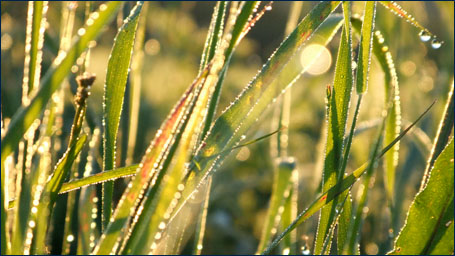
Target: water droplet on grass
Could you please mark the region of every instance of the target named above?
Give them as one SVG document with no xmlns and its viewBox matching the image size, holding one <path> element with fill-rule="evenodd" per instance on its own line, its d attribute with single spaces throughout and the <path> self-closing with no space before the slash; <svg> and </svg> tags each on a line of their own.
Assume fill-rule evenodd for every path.
<svg viewBox="0 0 455 256">
<path fill-rule="evenodd" d="M 442 42 L 436 39 L 433 39 L 431 43 L 432 48 L 434 49 L 438 49 L 442 46 Z"/>
<path fill-rule="evenodd" d="M 419 34 L 420 39 L 422 42 L 426 42 L 430 40 L 431 38 L 431 37 L 430 33 L 424 30 L 422 30 Z"/>
</svg>

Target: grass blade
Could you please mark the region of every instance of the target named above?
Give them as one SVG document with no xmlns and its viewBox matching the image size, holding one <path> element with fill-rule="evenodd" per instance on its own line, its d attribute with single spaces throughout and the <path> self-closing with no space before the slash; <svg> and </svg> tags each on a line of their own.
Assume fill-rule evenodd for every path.
<svg viewBox="0 0 455 256">
<path fill-rule="evenodd" d="M 396 2 L 394 1 L 379 1 L 382 5 L 401 18 L 405 19 L 408 22 L 419 29 L 420 29 L 420 33 L 419 34 L 421 41 L 425 42 L 431 40 L 431 46 L 435 49 L 442 47 L 440 46 L 444 43 L 443 41 L 439 41 L 436 36 L 418 22 L 406 11 Z"/>
<path fill-rule="evenodd" d="M 104 130 L 103 143 L 103 170 L 111 170 L 115 168 L 116 146 L 117 136 L 125 89 L 128 76 L 130 63 L 139 16 L 144 2 L 139 1 L 135 7 L 131 10 L 130 14 L 117 33 L 109 59 L 105 84 L 103 108 L 104 106 L 103 117 Z M 103 183 L 102 227 L 105 228 L 109 221 L 112 209 L 113 182 Z"/>
<path fill-rule="evenodd" d="M 88 25 L 81 29 L 79 34 L 70 50 L 66 53 L 62 53 L 55 59 L 53 64 L 41 80 L 40 85 L 40 89 L 27 107 L 22 107 L 16 112 L 11 121 L 7 132 L 2 140 L 1 147 L 1 161 L 4 162 L 7 156 L 15 150 L 19 141 L 30 126 L 37 119 L 44 109 L 52 94 L 60 87 L 61 83 L 66 76 L 77 59 L 84 51 L 90 42 L 100 35 L 102 29 L 111 19 L 122 3 L 113 1 L 106 4 L 100 5 L 99 11 L 94 12 L 87 21 Z"/>
<path fill-rule="evenodd" d="M 146 26 L 146 20 L 148 12 L 148 8 L 149 4 L 145 2 L 143 7 L 142 14 L 138 22 L 138 26 L 136 34 L 131 65 L 130 87 L 129 108 L 129 120 L 127 149 L 126 162 L 127 165 L 131 165 L 133 162 L 134 149 L 135 149 L 138 124 L 140 101 L 142 81 L 142 77 L 144 58 L 144 46 Z"/>
<path fill-rule="evenodd" d="M 200 170 L 196 175 L 190 175 L 189 180 L 185 189 L 182 194 L 183 200 L 178 210 L 192 194 L 194 191 L 220 163 L 227 154 L 222 154 L 214 158 L 210 157 L 233 147 L 272 101 L 276 97 L 282 93 L 282 90 L 290 86 L 305 70 L 305 68 L 290 70 L 288 74 L 284 75 L 281 71 L 294 54 L 307 39 L 312 36 L 314 32 L 319 26 L 338 5 L 340 2 L 324 2 L 317 5 L 310 13 L 281 45 L 269 60 L 253 81 L 249 84 L 236 100 L 215 122 L 206 138 L 199 148 L 194 160 L 199 164 Z M 312 42 L 318 42 L 324 45 L 330 40 L 334 32 L 339 25 L 339 16 L 328 19 L 327 26 L 321 32 L 322 37 Z M 298 58 L 294 58 L 290 61 L 296 61 Z M 197 168 L 192 165 L 191 169 Z"/>
<path fill-rule="evenodd" d="M 202 209 L 200 210 L 198 218 L 198 222 L 196 228 L 194 244 L 193 248 L 192 255 L 201 255 L 201 254 L 203 247 L 203 240 L 205 232 L 206 223 L 208 208 L 210 196 L 210 191 L 212 180 L 211 176 L 208 179 L 206 191 L 205 196 L 201 205 Z"/>
<path fill-rule="evenodd" d="M 356 85 L 357 93 L 360 94 L 366 92 L 368 84 L 368 75 L 370 67 L 371 51 L 373 43 L 373 39 L 374 21 L 376 10 L 376 1 L 366 1 L 365 3 L 364 20 L 362 24 L 361 36 L 360 41 L 359 51 L 358 66 L 356 81 Z"/>
<path fill-rule="evenodd" d="M 266 249 L 262 254 L 269 254 L 273 248 L 277 246 L 284 237 L 290 232 L 309 218 L 315 213 L 332 201 L 335 197 L 336 198 L 343 192 L 349 188 L 367 171 L 368 167 L 373 165 L 373 163 L 377 161 L 384 156 L 384 154 L 392 148 L 394 144 L 401 140 L 414 125 L 421 120 L 424 115 L 429 111 L 434 104 L 434 101 L 413 123 L 400 133 L 400 135 L 395 138 L 394 141 L 383 148 L 381 152 L 377 154 L 375 158 L 365 163 L 361 166 L 355 170 L 341 181 L 327 191 L 321 194 L 307 209 L 300 213 L 290 226 L 287 227 L 285 231 L 280 234 Z M 380 143 L 377 143 L 376 149 Z"/>
<path fill-rule="evenodd" d="M 161 162 L 167 155 L 171 149 L 177 145 L 180 139 L 181 132 L 177 132 L 181 130 L 185 122 L 184 115 L 185 117 L 196 87 L 205 79 L 208 74 L 208 70 L 206 68 L 203 73 L 199 76 L 187 90 L 171 111 L 165 122 L 161 126 L 143 158 L 137 170 L 135 176 L 130 182 L 126 190 L 123 194 L 113 214 L 112 219 L 98 242 L 93 252 L 95 254 L 108 254 L 118 249 L 120 242 L 119 235 L 125 227 L 131 215 L 131 209 L 135 209 L 139 205 L 140 201 L 153 178 L 156 182 L 159 170 L 162 169 Z"/>
<path fill-rule="evenodd" d="M 343 177 L 344 174 L 340 173 L 342 165 L 343 142 L 353 82 L 352 71 L 352 67 L 351 32 L 349 19 L 350 15 L 350 3 L 343 1 L 343 9 L 345 21 L 345 25 L 343 29 L 337 59 L 334 81 L 329 104 L 328 131 L 326 149 L 326 157 L 324 162 L 323 181 L 323 192 L 334 186 L 337 182 L 338 176 Z M 314 254 L 321 254 L 324 241 L 327 233 L 330 227 L 334 217 L 336 201 L 333 204 L 329 202 L 328 207 L 323 208 L 320 215 L 314 249 Z M 328 250 L 330 250 L 330 240 L 329 242 Z"/>
<path fill-rule="evenodd" d="M 263 251 L 276 231 L 276 227 L 280 219 L 281 213 L 279 213 L 279 209 L 283 207 L 286 199 L 289 195 L 291 187 L 291 179 L 292 173 L 295 168 L 295 161 L 292 157 L 287 159 L 281 159 L 281 160 L 278 166 L 278 170 L 275 173 L 272 194 L 269 207 L 263 227 L 261 238 L 258 246 L 256 254 L 258 254 Z M 271 231 L 275 229 L 275 232 Z"/>
<path fill-rule="evenodd" d="M 30 103 L 30 98 L 34 96 L 37 90 L 41 73 L 42 48 L 43 48 L 46 19 L 46 14 L 48 7 L 48 1 L 35 1 L 33 2 L 29 2 L 28 10 L 26 40 L 26 46 L 24 70 L 22 101 L 25 106 Z"/>
<path fill-rule="evenodd" d="M 395 242 L 394 250 L 388 253 L 392 255 L 411 254 L 420 254 L 424 255 L 433 254 L 452 254 L 454 249 L 453 238 L 453 233 L 454 217 L 453 213 L 454 183 L 454 166 L 453 162 L 454 152 L 454 143 L 453 138 L 436 160 L 431 172 L 428 182 L 424 189 L 417 194 L 409 209 L 405 224 Z"/>
<path fill-rule="evenodd" d="M 443 116 L 439 125 L 434 141 L 433 146 L 431 150 L 431 154 L 428 160 L 427 166 L 426 166 L 420 189 L 421 190 L 423 189 L 428 181 L 430 172 L 433 166 L 436 159 L 442 151 L 447 144 L 450 138 L 454 125 L 454 82 L 452 82 L 451 88 L 449 92 L 447 102 L 444 111 Z"/>
<path fill-rule="evenodd" d="M 131 165 L 129 166 L 106 171 L 88 176 L 83 178 L 67 182 L 63 184 L 59 192 L 59 194 L 65 193 L 86 187 L 91 185 L 95 185 L 101 183 L 114 180 L 119 178 L 126 177 L 130 176 L 135 174 L 137 169 L 140 166 L 137 164 L 135 165 Z"/>
<path fill-rule="evenodd" d="M 32 213 L 35 212 L 37 217 L 36 226 L 34 230 L 32 248 L 31 253 L 36 254 L 42 254 L 46 253 L 46 247 L 45 238 L 49 220 L 52 213 L 52 209 L 61 186 L 75 159 L 84 146 L 87 137 L 84 133 L 80 138 L 76 139 L 75 143 L 70 146 L 67 151 L 56 166 L 54 171 L 48 182 L 46 184 L 41 195 L 40 203 L 35 211 L 32 209 Z"/>
</svg>

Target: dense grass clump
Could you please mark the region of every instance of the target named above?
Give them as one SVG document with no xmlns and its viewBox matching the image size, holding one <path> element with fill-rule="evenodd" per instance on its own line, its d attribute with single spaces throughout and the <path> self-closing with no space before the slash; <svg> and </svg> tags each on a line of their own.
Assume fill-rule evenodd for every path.
<svg viewBox="0 0 455 256">
<path fill-rule="evenodd" d="M 453 21 L 453 2 L 405 3 L 382 1 L 352 2 L 345 1 L 299 2 L 222 1 L 216 2 L 57 2 L 37 1 L 25 3 L 2 3 L 2 33 L 1 250 L 2 254 L 377 254 L 453 254 L 454 247 L 453 36 Z"/>
</svg>

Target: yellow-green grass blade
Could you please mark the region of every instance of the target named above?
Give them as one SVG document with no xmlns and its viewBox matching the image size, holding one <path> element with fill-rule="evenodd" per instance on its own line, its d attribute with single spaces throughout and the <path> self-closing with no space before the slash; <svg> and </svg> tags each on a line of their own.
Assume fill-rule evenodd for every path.
<svg viewBox="0 0 455 256">
<path fill-rule="evenodd" d="M 104 128 L 103 141 L 103 170 L 111 170 L 115 168 L 116 150 L 116 143 L 121 111 L 122 110 L 124 94 L 129 71 L 130 63 L 139 16 L 144 2 L 139 1 L 135 7 L 131 11 L 129 15 L 125 20 L 122 26 L 119 30 L 114 40 L 114 44 L 110 54 L 107 71 L 104 89 L 103 114 L 103 124 Z M 103 183 L 102 216 L 102 226 L 104 230 L 110 218 L 112 209 L 113 182 Z"/>
<path fill-rule="evenodd" d="M 409 209 L 405 224 L 399 234 L 395 242 L 394 249 L 388 254 L 395 255 L 418 255 L 440 254 L 438 255 L 452 254 L 454 249 L 453 235 L 454 235 L 454 160 L 454 142 L 452 138 L 449 143 L 436 160 L 430 174 L 430 177 L 425 187 L 416 196 Z"/>
<path fill-rule="evenodd" d="M 422 118 L 431 108 L 434 104 L 434 101 L 417 119 L 389 144 L 383 148 L 381 152 L 377 154 L 373 153 L 374 158 L 364 164 L 355 170 L 341 181 L 337 183 L 327 191 L 323 193 L 307 208 L 302 212 L 298 216 L 291 225 L 287 227 L 285 231 L 280 234 L 266 249 L 262 254 L 270 254 L 271 250 L 277 246 L 284 237 L 301 224 L 322 208 L 332 201 L 345 191 L 350 188 L 368 169 L 368 167 L 373 166 L 374 163 L 384 156 L 384 154 L 392 148 L 394 144 L 398 142 L 402 137 L 406 135 L 413 126 L 422 119 Z M 376 143 L 376 148 L 379 148 L 379 143 Z"/>
<path fill-rule="evenodd" d="M 342 169 L 343 141 L 346 125 L 353 82 L 352 71 L 352 49 L 350 22 L 350 2 L 343 2 L 343 10 L 345 22 L 342 33 L 340 42 L 335 70 L 335 75 L 329 105 L 328 124 L 328 128 L 326 148 L 326 156 L 324 161 L 323 180 L 323 192 L 334 186 L 339 178 L 343 176 Z M 330 204 L 321 210 L 314 249 L 314 254 L 321 254 L 324 241 L 334 218 L 336 201 Z M 329 238 L 328 250 L 330 250 L 331 239 Z"/>
<path fill-rule="evenodd" d="M 31 100 L 30 105 L 20 108 L 13 116 L 7 131 L 2 140 L 1 147 L 1 162 L 3 163 L 8 155 L 12 153 L 16 148 L 20 140 L 31 125 L 40 115 L 44 110 L 46 105 L 53 93 L 60 87 L 61 83 L 70 71 L 73 65 L 77 59 L 87 47 L 90 42 L 100 35 L 102 30 L 105 26 L 112 18 L 122 3 L 113 1 L 106 4 L 101 4 L 98 11 L 92 13 L 87 21 L 86 27 L 79 29 L 79 34 L 76 38 L 70 50 L 66 53 L 62 53 L 55 59 L 53 64 L 46 73 L 40 82 L 40 88 L 35 97 Z"/>
</svg>

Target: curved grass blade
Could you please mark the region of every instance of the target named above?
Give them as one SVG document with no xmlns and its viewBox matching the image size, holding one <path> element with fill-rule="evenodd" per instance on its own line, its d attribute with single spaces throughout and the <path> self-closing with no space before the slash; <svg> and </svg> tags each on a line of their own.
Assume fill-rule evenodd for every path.
<svg viewBox="0 0 455 256">
<path fill-rule="evenodd" d="M 434 254 L 452 254 L 454 249 L 453 236 L 454 217 L 453 213 L 454 187 L 454 142 L 453 138 L 436 160 L 431 172 L 428 182 L 424 189 L 417 194 L 409 209 L 406 221 L 395 242 L 394 249 L 388 254 L 395 255 L 402 255 L 419 254 L 423 255 Z"/>
<path fill-rule="evenodd" d="M 130 14 L 124 22 L 117 34 L 114 43 L 109 59 L 104 90 L 103 115 L 104 134 L 103 139 L 103 170 L 111 170 L 115 168 L 116 146 L 117 136 L 125 89 L 128 76 L 130 63 L 139 16 L 144 2 L 139 1 L 135 7 L 131 10 Z M 103 229 L 105 228 L 110 219 L 112 208 L 113 182 L 103 183 L 102 218 Z"/>
<path fill-rule="evenodd" d="M 339 2 L 322 2 L 315 7 L 303 20 L 299 25 L 281 45 L 264 66 L 259 73 L 234 102 L 215 122 L 206 138 L 199 148 L 194 160 L 199 164 L 200 170 L 196 175 L 190 175 L 185 189 L 182 194 L 183 199 L 177 209 L 184 205 L 186 200 L 194 193 L 196 188 L 205 180 L 227 155 L 227 154 L 218 155 L 218 157 L 212 158 L 210 157 L 231 148 L 239 142 L 243 134 L 247 131 L 268 105 L 288 87 L 305 71 L 305 67 L 303 68 L 286 69 L 287 73 L 281 72 L 291 58 L 304 42 L 310 37 L 323 21 L 327 19 L 327 27 L 323 30 L 326 34 L 322 33 L 320 38 L 315 37 L 313 42 L 318 42 L 323 45 L 330 41 L 331 37 L 339 24 L 340 18 L 338 15 L 328 19 L 329 14 L 338 6 Z M 295 57 L 290 60 L 294 63 L 299 58 Z M 195 170 L 195 165 L 190 168 Z M 174 215 L 179 212 L 177 210 Z"/>
<path fill-rule="evenodd" d="M 334 186 L 339 178 L 343 177 L 344 173 L 341 173 L 343 148 L 343 143 L 353 83 L 352 70 L 352 45 L 350 24 L 349 20 L 351 9 L 349 2 L 343 2 L 343 9 L 345 24 L 343 28 L 338 53 L 334 80 L 329 105 L 328 124 L 328 128 L 326 148 L 326 156 L 324 161 L 323 182 L 323 192 Z M 324 241 L 331 225 L 335 213 L 336 199 L 333 204 L 329 202 L 328 206 L 322 209 L 320 215 L 314 249 L 314 254 L 321 254 Z M 328 250 L 330 250 L 330 240 L 329 242 Z"/>
<path fill-rule="evenodd" d="M 79 34 L 70 50 L 66 53 L 61 52 L 54 61 L 54 63 L 41 80 L 40 85 L 40 89 L 27 107 L 21 107 L 14 115 L 11 121 L 7 132 L 2 140 L 1 147 L 1 162 L 4 162 L 7 156 L 15 150 L 19 141 L 23 136 L 26 131 L 39 116 L 44 109 L 51 96 L 59 87 L 61 83 L 66 76 L 77 59 L 87 47 L 89 43 L 101 34 L 101 30 L 111 19 L 122 3 L 113 1 L 106 4 L 101 4 L 99 10 L 93 13 L 87 21 L 88 25 L 78 31 Z"/>
<path fill-rule="evenodd" d="M 262 254 L 270 254 L 271 250 L 278 245 L 283 238 L 290 232 L 309 218 L 315 213 L 332 201 L 333 199 L 338 197 L 342 193 L 349 188 L 367 171 L 368 167 L 372 165 L 384 156 L 384 154 L 392 148 L 394 144 L 401 140 L 414 125 L 421 120 L 424 115 L 429 111 L 434 104 L 434 101 L 411 125 L 401 132 L 399 136 L 394 139 L 394 141 L 383 148 L 381 152 L 377 154 L 375 158 L 365 163 L 354 171 L 340 182 L 335 185 L 325 192 L 320 195 L 310 206 L 298 215 L 291 225 L 287 227 L 285 231 L 280 234 L 266 249 Z"/>
<path fill-rule="evenodd" d="M 434 140 L 433 146 L 431 150 L 431 154 L 428 160 L 427 166 L 426 166 L 420 189 L 421 190 L 423 189 L 428 181 L 430 172 L 433 166 L 436 159 L 442 151 L 448 142 L 454 126 L 454 82 L 452 82 L 451 88 L 449 92 L 447 102 L 444 110 L 443 117 L 440 122 L 436 136 Z"/>
<path fill-rule="evenodd" d="M 71 167 L 73 162 L 83 147 L 87 138 L 86 134 L 83 134 L 69 147 L 67 151 L 58 163 L 55 168 L 52 175 L 44 187 L 41 196 L 39 205 L 33 211 L 32 207 L 32 213 L 35 212 L 37 218 L 36 225 L 34 229 L 34 239 L 32 244 L 31 253 L 36 254 L 42 254 L 46 253 L 46 246 L 45 239 L 49 221 L 56 198 L 64 180 Z"/>
<path fill-rule="evenodd" d="M 295 168 L 295 160 L 292 158 L 281 159 L 278 165 L 278 169 L 275 173 L 271 200 L 270 198 L 270 203 L 264 224 L 260 241 L 257 250 L 256 255 L 263 251 L 276 231 L 276 227 L 280 219 L 281 214 L 279 211 L 280 207 L 282 208 L 286 200 L 289 195 L 291 187 L 291 179 L 292 173 Z M 275 232 L 271 231 L 275 229 Z"/>
<path fill-rule="evenodd" d="M 440 48 L 441 46 L 444 42 L 443 41 L 439 41 L 436 36 L 418 22 L 415 19 L 415 18 L 402 8 L 397 2 L 393 1 L 379 1 L 382 5 L 391 11 L 391 12 L 404 19 L 411 24 L 421 30 L 419 34 L 421 41 L 425 42 L 431 40 L 431 44 L 434 49 Z"/>
</svg>

